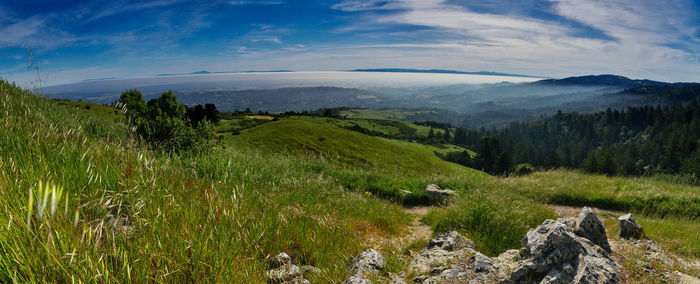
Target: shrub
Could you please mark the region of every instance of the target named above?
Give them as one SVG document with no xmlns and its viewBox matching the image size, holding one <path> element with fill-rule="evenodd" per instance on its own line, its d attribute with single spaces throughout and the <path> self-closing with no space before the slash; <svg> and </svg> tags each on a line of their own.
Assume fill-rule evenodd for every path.
<svg viewBox="0 0 700 284">
<path fill-rule="evenodd" d="M 527 163 L 522 163 L 524 164 L 519 164 L 514 167 L 513 173 L 518 176 L 522 176 L 530 174 L 536 171 L 536 168 L 531 165 Z"/>
</svg>

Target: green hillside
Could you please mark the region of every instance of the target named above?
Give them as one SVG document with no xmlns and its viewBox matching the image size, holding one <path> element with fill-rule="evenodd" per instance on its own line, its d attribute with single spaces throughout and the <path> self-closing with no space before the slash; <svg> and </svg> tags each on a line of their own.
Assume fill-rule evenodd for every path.
<svg viewBox="0 0 700 284">
<path fill-rule="evenodd" d="M 314 153 L 342 164 L 389 172 L 418 173 L 422 175 L 447 175 L 462 171 L 477 172 L 462 166 L 444 161 L 435 156 L 433 151 L 442 152 L 446 150 L 432 146 L 375 137 L 336 127 L 334 122 L 326 123 L 315 121 L 302 117 L 295 117 L 263 124 L 259 126 L 241 131 L 239 135 L 227 137 L 225 141 L 235 147 L 254 147 L 264 151 L 277 152 L 306 153 Z"/>
<path fill-rule="evenodd" d="M 292 116 L 272 120 L 261 117 L 245 117 L 222 121 L 217 127 L 221 141 L 205 153 L 170 154 L 157 152 L 139 142 L 123 123 L 123 115 L 109 107 L 43 99 L 0 80 L 0 172 L 0 277 L 0 282 L 267 282 L 267 258 L 287 251 L 297 264 L 319 267 L 320 273 L 303 275 L 313 283 L 335 283 L 348 278 L 346 267 L 355 254 L 384 240 L 409 234 L 414 218 L 402 205 L 434 205 L 421 220 L 436 233 L 457 229 L 475 242 L 477 250 L 491 256 L 518 247 L 524 234 L 547 218 L 557 218 L 551 205 L 592 206 L 612 212 L 604 215 L 610 238 L 614 238 L 616 215 L 630 211 L 645 228 L 645 237 L 658 242 L 667 249 L 689 259 L 700 259 L 700 192 L 697 187 L 644 178 L 609 177 L 566 170 L 543 171 L 520 177 L 496 177 L 439 159 L 434 152 L 464 151 L 456 146 L 435 146 L 372 136 L 342 128 L 350 119 Z M 404 253 L 425 243 L 417 242 L 404 247 L 378 246 L 389 264 L 382 273 L 402 271 L 407 265 Z M 448 205 L 433 204 L 422 190 L 431 182 L 459 193 Z M 390 132 L 386 123 L 364 120 L 366 126 Z M 700 271 L 680 269 L 687 273 L 700 276 Z M 631 270 L 641 269 L 630 260 Z"/>
</svg>

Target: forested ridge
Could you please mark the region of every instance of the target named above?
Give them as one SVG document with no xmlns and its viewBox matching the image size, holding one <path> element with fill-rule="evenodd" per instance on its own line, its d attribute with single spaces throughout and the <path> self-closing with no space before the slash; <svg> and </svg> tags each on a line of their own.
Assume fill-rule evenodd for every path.
<svg viewBox="0 0 700 284">
<path fill-rule="evenodd" d="M 630 107 L 626 111 L 610 110 L 592 114 L 560 113 L 531 122 L 512 123 L 501 130 L 481 132 L 482 134 L 496 136 L 505 150 L 511 153 L 514 163 L 528 163 L 545 168 L 560 167 L 581 167 L 590 171 L 612 174 L 641 175 L 659 173 L 697 172 L 698 152 L 698 131 L 700 127 L 700 112 L 697 99 L 693 98 L 690 102 L 684 105 L 676 103 L 666 107 L 656 106 Z"/>
</svg>

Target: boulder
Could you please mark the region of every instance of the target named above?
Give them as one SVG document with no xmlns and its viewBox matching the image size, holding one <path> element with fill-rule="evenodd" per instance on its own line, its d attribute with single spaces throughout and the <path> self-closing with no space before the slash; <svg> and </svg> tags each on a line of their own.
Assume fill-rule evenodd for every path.
<svg viewBox="0 0 700 284">
<path fill-rule="evenodd" d="M 620 283 L 620 271 L 618 265 L 609 257 L 609 246 L 604 233 L 604 226 L 601 230 L 598 224 L 602 225 L 590 208 L 584 208 L 577 220 L 578 229 L 574 229 L 570 224 L 552 220 L 546 220 L 538 227 L 529 231 L 521 242 L 522 246 L 520 253 L 522 261 L 505 283 Z M 599 244 L 608 245 L 607 250 Z M 598 233 L 603 232 L 603 240 Z"/>
<path fill-rule="evenodd" d="M 578 216 L 576 220 L 577 228 L 575 232 L 578 235 L 586 238 L 592 242 L 596 244 L 605 250 L 609 253 L 611 249 L 607 239 L 605 228 L 600 220 L 592 209 L 588 207 L 584 207 Z"/>
<path fill-rule="evenodd" d="M 455 194 L 453 190 L 449 189 L 441 189 L 438 185 L 434 184 L 428 184 L 425 189 L 425 193 L 434 201 L 439 203 L 443 203 L 447 201 Z"/>
<path fill-rule="evenodd" d="M 367 249 L 352 260 L 350 265 L 348 269 L 349 273 L 354 276 L 362 276 L 366 274 L 376 274 L 379 270 L 383 269 L 385 261 L 382 255 L 377 251 L 373 249 Z"/>
<path fill-rule="evenodd" d="M 643 230 L 641 225 L 637 224 L 635 220 L 631 214 L 627 214 L 618 218 L 619 222 L 619 238 L 625 238 L 629 239 L 630 238 L 639 239 L 642 235 Z"/>
</svg>

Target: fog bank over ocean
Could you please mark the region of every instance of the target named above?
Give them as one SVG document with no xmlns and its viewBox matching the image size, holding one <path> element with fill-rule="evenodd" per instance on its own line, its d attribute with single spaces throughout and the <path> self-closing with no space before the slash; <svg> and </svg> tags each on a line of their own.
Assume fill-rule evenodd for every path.
<svg viewBox="0 0 700 284">
<path fill-rule="evenodd" d="M 124 79 L 96 80 L 49 87 L 46 90 L 48 94 L 73 92 L 108 93 L 120 92 L 127 89 L 136 88 L 146 92 L 154 92 L 163 91 L 163 88 L 172 89 L 176 91 L 213 90 L 219 89 L 224 90 L 269 89 L 288 87 L 298 87 L 327 86 L 353 88 L 378 88 L 387 87 L 392 88 L 440 86 L 470 84 L 468 85 L 508 82 L 517 83 L 538 81 L 542 78 L 485 75 L 429 73 L 338 71 L 315 71 L 313 72 L 269 72 L 223 73 L 184 75 L 160 76 L 142 78 Z"/>
</svg>

